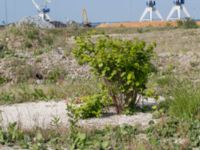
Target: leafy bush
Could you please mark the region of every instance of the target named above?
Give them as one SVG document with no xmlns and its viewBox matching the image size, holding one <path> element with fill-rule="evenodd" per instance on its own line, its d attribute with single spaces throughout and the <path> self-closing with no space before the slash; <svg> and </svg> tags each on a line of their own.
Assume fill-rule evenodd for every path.
<svg viewBox="0 0 200 150">
<path fill-rule="evenodd" d="M 109 97 L 107 96 L 105 96 L 101 94 L 96 94 L 96 95 L 84 97 L 78 99 L 79 102 L 81 102 L 80 106 L 74 105 L 74 115 L 78 118 L 84 119 L 94 117 L 99 117 L 101 116 L 103 112 L 103 108 L 106 106 L 106 102 L 109 102 Z"/>
<path fill-rule="evenodd" d="M 185 82 L 181 82 L 177 83 L 176 87 L 173 89 L 172 94 L 173 99 L 171 101 L 169 108 L 169 113 L 173 116 L 186 119 L 194 118 L 200 115 L 200 90 L 199 85 L 194 85 L 193 83 L 186 81 Z"/>
<path fill-rule="evenodd" d="M 102 80 L 102 84 L 107 91 L 109 95 L 112 99 L 113 103 L 115 106 L 118 113 L 121 113 L 125 107 L 129 107 L 134 108 L 138 100 L 139 95 L 143 94 L 145 88 L 147 83 L 149 74 L 153 71 L 153 66 L 151 62 L 153 55 L 153 50 L 156 44 L 148 45 L 148 47 L 144 41 L 134 40 L 135 41 L 129 40 L 125 40 L 115 39 L 108 36 L 101 36 L 94 41 L 90 36 L 86 37 L 76 37 L 76 48 L 72 51 L 80 64 L 89 64 L 94 74 Z"/>
<path fill-rule="evenodd" d="M 198 26 L 195 21 L 190 18 L 186 18 L 183 20 L 178 20 L 177 22 L 177 26 L 180 28 L 190 29 L 191 28 L 198 28 Z"/>
</svg>

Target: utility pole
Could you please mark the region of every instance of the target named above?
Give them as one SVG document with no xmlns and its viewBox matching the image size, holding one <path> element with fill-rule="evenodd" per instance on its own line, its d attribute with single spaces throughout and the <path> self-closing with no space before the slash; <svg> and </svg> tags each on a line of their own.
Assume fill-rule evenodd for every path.
<svg viewBox="0 0 200 150">
<path fill-rule="evenodd" d="M 9 23 L 8 22 L 8 11 L 7 4 L 7 0 L 4 0 L 5 8 L 5 24 Z"/>
</svg>

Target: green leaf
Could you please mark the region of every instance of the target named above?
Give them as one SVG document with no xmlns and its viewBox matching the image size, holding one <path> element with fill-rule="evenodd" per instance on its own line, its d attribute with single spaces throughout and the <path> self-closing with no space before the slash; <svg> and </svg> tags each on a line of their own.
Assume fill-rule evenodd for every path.
<svg viewBox="0 0 200 150">
<path fill-rule="evenodd" d="M 99 66 L 101 69 L 103 67 L 103 63 L 100 63 Z"/>
<path fill-rule="evenodd" d="M 109 146 L 109 141 L 105 141 L 103 142 L 102 143 L 102 147 L 103 149 L 107 149 Z"/>
<path fill-rule="evenodd" d="M 79 133 L 78 135 L 78 139 L 81 141 L 85 140 L 86 138 L 86 134 L 84 133 Z"/>
</svg>

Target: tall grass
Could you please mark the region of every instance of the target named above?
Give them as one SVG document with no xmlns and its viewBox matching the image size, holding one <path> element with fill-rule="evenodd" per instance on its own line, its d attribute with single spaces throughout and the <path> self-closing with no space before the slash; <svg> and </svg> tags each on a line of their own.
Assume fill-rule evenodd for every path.
<svg viewBox="0 0 200 150">
<path fill-rule="evenodd" d="M 170 115 L 178 117 L 184 119 L 189 119 L 198 117 L 200 114 L 200 85 L 195 85 L 190 82 L 187 81 L 187 82 L 178 83 L 174 89 L 172 93 L 173 100 L 172 101 L 170 104 L 169 111 Z"/>
</svg>

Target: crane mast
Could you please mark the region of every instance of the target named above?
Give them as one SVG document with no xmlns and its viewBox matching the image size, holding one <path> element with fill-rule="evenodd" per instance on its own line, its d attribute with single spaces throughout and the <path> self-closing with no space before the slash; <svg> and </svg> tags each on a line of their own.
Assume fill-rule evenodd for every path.
<svg viewBox="0 0 200 150">
<path fill-rule="evenodd" d="M 86 27 L 91 27 L 91 25 L 89 21 L 86 8 L 83 8 L 82 12 L 82 16 L 83 26 Z"/>
</svg>

